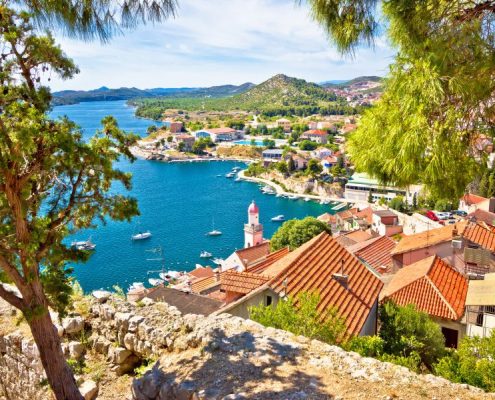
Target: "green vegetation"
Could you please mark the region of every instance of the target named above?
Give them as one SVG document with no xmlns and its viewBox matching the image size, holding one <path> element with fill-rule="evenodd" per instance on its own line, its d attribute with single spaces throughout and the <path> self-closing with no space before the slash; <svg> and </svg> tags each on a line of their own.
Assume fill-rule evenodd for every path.
<svg viewBox="0 0 495 400">
<path fill-rule="evenodd" d="M 345 331 L 345 324 L 343 319 L 338 316 L 338 310 L 331 308 L 327 309 L 324 315 L 319 312 L 317 307 L 320 302 L 320 297 L 318 293 L 313 293 L 301 292 L 296 299 L 289 296 L 287 299 L 279 300 L 275 307 L 262 305 L 250 307 L 250 318 L 264 325 L 284 330 L 313 339 L 320 340 L 330 344 L 334 344 L 340 342 Z"/>
<path fill-rule="evenodd" d="M 318 175 L 322 172 L 323 168 L 320 161 L 316 159 L 310 159 L 307 165 L 306 173 L 312 177 L 314 177 Z"/>
<path fill-rule="evenodd" d="M 492 101 L 495 88 L 495 62 L 494 3 L 490 1 L 481 3 L 465 0 L 405 0 L 381 2 L 381 12 L 376 11 L 378 0 L 350 0 L 326 1 L 310 0 L 317 21 L 322 24 L 342 52 L 351 52 L 362 43 L 370 43 L 379 32 L 377 16 L 384 17 L 386 33 L 398 52 L 385 83 L 383 96 L 376 106 L 365 113 L 356 132 L 352 134 L 348 149 L 355 166 L 386 183 L 391 182 L 403 187 L 421 181 L 434 196 L 454 200 L 460 197 L 469 183 L 483 172 L 484 158 L 473 144 L 480 133 L 493 137 L 493 115 L 495 107 Z"/>
<path fill-rule="evenodd" d="M 403 212 L 407 210 L 407 205 L 403 196 L 395 196 L 389 203 L 389 207 L 400 212 Z"/>
<path fill-rule="evenodd" d="M 479 387 L 490 392 L 495 391 L 495 331 L 491 335 L 485 338 L 465 336 L 462 340 L 457 351 L 452 351 L 448 356 L 441 359 L 435 366 L 435 372 L 449 380 L 460 383 L 465 383 Z"/>
<path fill-rule="evenodd" d="M 331 233 L 330 227 L 325 223 L 313 217 L 307 217 L 299 221 L 295 219 L 284 222 L 280 228 L 275 233 L 272 237 L 270 244 L 271 250 L 275 251 L 288 246 L 292 250 L 297 248 L 322 232 Z"/>
<path fill-rule="evenodd" d="M 224 98 L 174 98 L 144 99 L 134 100 L 133 104 L 137 105 L 136 115 L 143 117 L 155 119 L 161 119 L 164 111 L 168 109 L 173 109 L 193 111 L 203 110 L 208 111 L 231 111 L 238 110 L 256 112 L 266 117 L 277 116 L 306 116 L 318 113 L 324 115 L 333 115 L 356 114 L 361 110 L 347 105 L 344 99 L 337 98 L 334 94 L 313 83 L 309 83 L 301 79 L 291 78 L 284 75 L 277 75 L 241 94 Z"/>
<path fill-rule="evenodd" d="M 299 143 L 299 147 L 301 150 L 308 151 L 315 150 L 318 146 L 319 145 L 315 142 L 310 140 L 304 140 Z"/>
</svg>

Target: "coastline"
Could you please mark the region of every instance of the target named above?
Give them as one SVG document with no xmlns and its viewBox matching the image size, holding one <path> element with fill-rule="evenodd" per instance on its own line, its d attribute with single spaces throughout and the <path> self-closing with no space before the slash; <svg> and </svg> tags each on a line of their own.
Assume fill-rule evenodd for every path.
<svg viewBox="0 0 495 400">
<path fill-rule="evenodd" d="M 223 157 L 213 156 L 209 157 L 205 156 L 198 156 L 200 155 L 192 156 L 185 155 L 182 157 L 175 157 L 166 155 L 159 153 L 154 154 L 143 150 L 136 146 L 130 148 L 131 152 L 135 157 L 150 161 L 157 161 L 170 163 L 183 162 L 196 162 L 219 161 L 231 161 L 236 162 L 251 163 L 257 161 L 249 158 L 229 157 Z"/>
</svg>

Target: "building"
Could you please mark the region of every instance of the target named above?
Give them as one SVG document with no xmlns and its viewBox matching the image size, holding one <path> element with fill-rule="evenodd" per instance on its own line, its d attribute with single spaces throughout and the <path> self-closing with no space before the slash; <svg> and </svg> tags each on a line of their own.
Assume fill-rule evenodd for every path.
<svg viewBox="0 0 495 400">
<path fill-rule="evenodd" d="M 249 318 L 249 306 L 262 304 L 273 305 L 288 296 L 295 298 L 302 292 L 317 292 L 320 296 L 319 310 L 323 313 L 330 308 L 335 308 L 346 325 L 346 337 L 375 334 L 377 329 L 378 296 L 384 285 L 376 275 L 328 234 L 324 232 L 282 257 L 257 274 L 251 272 L 230 274 L 222 286 L 228 299 L 237 299 L 226 305 L 221 311 L 245 318 Z"/>
<path fill-rule="evenodd" d="M 264 164 L 268 164 L 272 162 L 277 162 L 281 160 L 283 155 L 283 150 L 279 149 L 267 149 L 262 151 L 262 156 L 264 163 Z"/>
<path fill-rule="evenodd" d="M 182 132 L 183 127 L 183 123 L 179 121 L 173 121 L 175 122 L 170 122 L 169 128 L 171 133 L 174 134 L 176 134 Z"/>
<path fill-rule="evenodd" d="M 194 133 L 194 135 L 197 139 L 202 138 L 210 138 L 214 143 L 220 142 L 231 141 L 236 139 L 238 135 L 236 130 L 228 127 L 222 128 L 212 128 L 199 130 Z"/>
<path fill-rule="evenodd" d="M 322 160 L 332 155 L 333 153 L 334 152 L 330 149 L 324 147 L 320 147 L 310 152 L 312 158 L 314 158 Z"/>
<path fill-rule="evenodd" d="M 377 180 L 371 178 L 367 175 L 362 173 L 354 173 L 345 186 L 344 198 L 358 202 L 367 202 L 370 194 L 374 203 L 383 197 L 387 202 L 398 196 L 403 196 L 405 200 L 408 204 L 412 204 L 414 196 L 418 197 L 423 186 L 419 185 L 412 185 L 408 188 L 400 188 L 393 186 L 388 186 L 380 184 Z"/>
<path fill-rule="evenodd" d="M 283 118 L 276 120 L 276 126 L 282 128 L 284 132 L 288 133 L 291 132 L 291 121 L 287 119 Z"/>
<path fill-rule="evenodd" d="M 298 171 L 306 169 L 308 162 L 309 161 L 297 154 L 291 156 L 294 162 L 295 167 Z"/>
<path fill-rule="evenodd" d="M 345 248 L 355 245 L 355 244 L 365 242 L 373 238 L 369 233 L 358 229 L 350 232 L 341 233 L 335 236 L 335 240 Z"/>
<path fill-rule="evenodd" d="M 323 130 L 335 133 L 337 132 L 337 127 L 334 123 L 327 121 L 319 121 L 314 129 L 321 130 Z"/>
<path fill-rule="evenodd" d="M 482 210 L 493 213 L 495 212 L 495 198 L 488 199 L 474 194 L 466 194 L 460 198 L 459 203 L 459 210 L 464 211 L 469 214 L 474 212 L 477 210 Z"/>
<path fill-rule="evenodd" d="M 300 139 L 305 139 L 321 144 L 327 144 L 328 140 L 328 135 L 327 131 L 321 130 L 315 129 L 317 130 L 310 130 L 306 131 L 301 135 Z"/>
<path fill-rule="evenodd" d="M 325 172 L 329 172 L 330 169 L 335 166 L 338 165 L 339 161 L 338 157 L 334 155 L 330 155 L 326 157 L 321 161 L 321 164 Z"/>
<path fill-rule="evenodd" d="M 246 270 L 250 266 L 258 262 L 265 260 L 270 253 L 270 246 L 269 241 L 264 241 L 260 243 L 260 244 L 244 248 L 244 249 L 237 250 L 224 260 L 221 267 L 222 271 L 226 271 L 232 269 L 241 272 Z M 246 237 L 245 242 L 252 239 Z M 245 230 L 245 236 L 248 234 Z"/>
<path fill-rule="evenodd" d="M 402 227 L 399 223 L 399 219 L 397 214 L 390 210 L 373 210 L 371 230 L 377 234 L 381 236 L 392 236 L 402 232 Z"/>
<path fill-rule="evenodd" d="M 352 253 L 361 261 L 370 268 L 371 268 L 377 273 L 381 275 L 392 273 L 392 261 L 391 252 L 397 243 L 387 236 L 381 236 L 346 247 L 347 250 Z"/>
<path fill-rule="evenodd" d="M 184 151 L 191 151 L 195 141 L 196 140 L 194 136 L 181 134 L 179 135 L 175 135 L 173 139 L 174 143 L 176 143 L 177 147 L 178 147 L 180 143 L 184 143 Z"/>
<path fill-rule="evenodd" d="M 466 334 L 469 336 L 489 337 L 495 328 L 495 273 L 490 273 L 485 275 L 484 280 L 470 280 L 469 283 L 467 296 L 465 304 L 466 306 L 465 318 L 466 322 Z"/>
<path fill-rule="evenodd" d="M 490 226 L 491 227 L 495 227 L 495 213 L 487 211 L 480 209 L 476 209 L 475 211 L 471 212 L 468 216 L 469 220 L 476 222 L 481 222 L 486 224 Z"/>
<path fill-rule="evenodd" d="M 259 209 L 253 200 L 248 209 L 248 223 L 244 225 L 244 247 L 246 248 L 259 245 L 264 241 L 263 236 L 263 225 L 259 221 Z"/>
<path fill-rule="evenodd" d="M 383 292 L 382 301 L 393 300 L 396 304 L 404 306 L 412 304 L 419 310 L 429 314 L 432 319 L 439 324 L 446 341 L 446 346 L 456 348 L 460 339 L 464 336 L 466 329 L 465 325 L 461 322 L 464 312 L 466 297 L 468 289 L 468 280 L 460 273 L 440 258 L 434 255 L 403 268 L 395 274 Z"/>
</svg>

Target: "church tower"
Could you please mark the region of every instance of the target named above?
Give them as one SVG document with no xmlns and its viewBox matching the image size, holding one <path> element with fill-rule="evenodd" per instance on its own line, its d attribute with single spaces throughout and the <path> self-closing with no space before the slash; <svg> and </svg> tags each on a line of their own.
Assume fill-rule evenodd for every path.
<svg viewBox="0 0 495 400">
<path fill-rule="evenodd" d="M 245 248 L 246 248 L 260 244 L 263 242 L 263 226 L 259 222 L 259 209 L 253 200 L 248 209 L 248 223 L 244 225 L 245 241 Z"/>
</svg>

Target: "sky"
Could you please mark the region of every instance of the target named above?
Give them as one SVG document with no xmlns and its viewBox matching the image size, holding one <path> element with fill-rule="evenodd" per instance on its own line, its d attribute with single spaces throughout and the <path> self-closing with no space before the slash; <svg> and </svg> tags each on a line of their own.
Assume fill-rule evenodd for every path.
<svg viewBox="0 0 495 400">
<path fill-rule="evenodd" d="M 116 37 L 105 45 L 97 41 L 87 42 L 71 39 L 55 34 L 57 41 L 65 52 L 75 61 L 81 71 L 73 80 L 65 81 L 52 77 L 50 84 L 52 90 L 76 89 L 85 90 L 106 86 L 111 88 L 124 87 L 152 88 L 157 87 L 203 87 L 226 84 L 259 83 L 276 74 L 281 73 L 314 82 L 351 79 L 363 75 L 386 75 L 394 53 L 385 40 L 378 37 L 374 49 L 360 48 L 353 57 L 340 55 L 321 27 L 311 19 L 308 6 L 291 0 L 179 0 L 179 9 L 175 18 L 153 25 L 145 25 Z"/>
</svg>

